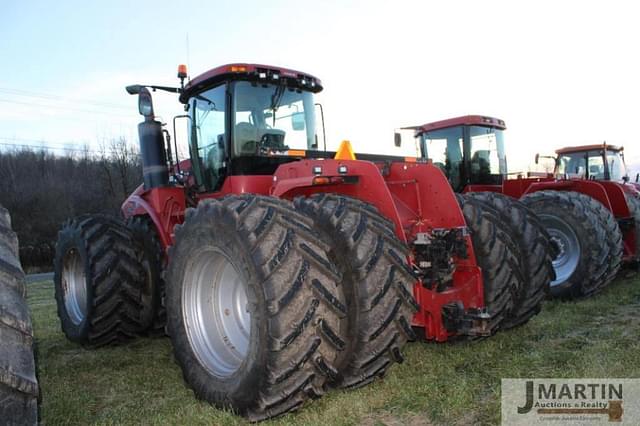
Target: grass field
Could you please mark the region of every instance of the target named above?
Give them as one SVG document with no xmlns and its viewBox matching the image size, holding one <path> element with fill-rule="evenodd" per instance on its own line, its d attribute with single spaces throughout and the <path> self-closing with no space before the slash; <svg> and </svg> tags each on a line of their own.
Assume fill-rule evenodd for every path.
<svg viewBox="0 0 640 426">
<path fill-rule="evenodd" d="M 527 325 L 478 343 L 440 344 L 414 343 L 406 346 L 406 363 L 394 366 L 386 378 L 361 390 L 331 392 L 321 399 L 308 404 L 298 412 L 262 424 L 348 425 L 495 424 L 500 422 L 500 379 L 519 377 L 640 377 L 640 278 L 620 278 L 599 296 L 576 303 L 547 302 L 543 312 Z M 66 340 L 59 328 L 51 281 L 29 285 L 29 303 L 33 313 L 42 395 L 41 415 L 44 424 L 180 424 L 233 425 L 245 423 L 243 419 L 196 400 L 190 390 L 185 387 L 179 369 L 173 360 L 169 339 L 140 339 L 124 347 L 86 350 Z"/>
</svg>

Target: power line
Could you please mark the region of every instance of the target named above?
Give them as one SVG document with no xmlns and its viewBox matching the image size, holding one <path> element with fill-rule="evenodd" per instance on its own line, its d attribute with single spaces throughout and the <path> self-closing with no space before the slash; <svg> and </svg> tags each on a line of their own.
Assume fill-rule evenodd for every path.
<svg viewBox="0 0 640 426">
<path fill-rule="evenodd" d="M 0 102 L 11 103 L 21 105 L 30 106 L 34 106 L 42 108 L 47 108 L 68 110 L 76 112 L 80 112 L 94 114 L 109 116 L 119 117 L 123 117 L 132 118 L 133 115 L 118 114 L 116 113 L 97 110 L 89 110 L 85 109 L 62 106 L 56 105 L 50 105 L 42 104 L 31 102 L 24 102 L 6 99 L 0 99 Z"/>
<path fill-rule="evenodd" d="M 82 103 L 102 107 L 131 110 L 131 107 L 126 105 L 85 99 L 52 94 L 40 92 L 29 91 L 18 89 L 4 88 L 0 87 L 0 92 L 13 95 L 51 100 L 55 100 L 78 103 Z"/>
</svg>

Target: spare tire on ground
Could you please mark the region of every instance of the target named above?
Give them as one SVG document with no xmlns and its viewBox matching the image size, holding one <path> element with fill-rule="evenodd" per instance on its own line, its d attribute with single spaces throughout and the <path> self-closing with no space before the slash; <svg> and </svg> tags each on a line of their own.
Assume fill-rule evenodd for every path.
<svg viewBox="0 0 640 426">
<path fill-rule="evenodd" d="M 34 346 L 32 326 L 29 309 L 25 300 L 26 290 L 23 270 L 18 259 L 18 240 L 16 235 L 11 229 L 11 223 L 8 211 L 0 206 L 0 423 L 8 425 L 35 425 L 38 421 L 38 396 L 39 392 L 34 357 Z"/>
</svg>

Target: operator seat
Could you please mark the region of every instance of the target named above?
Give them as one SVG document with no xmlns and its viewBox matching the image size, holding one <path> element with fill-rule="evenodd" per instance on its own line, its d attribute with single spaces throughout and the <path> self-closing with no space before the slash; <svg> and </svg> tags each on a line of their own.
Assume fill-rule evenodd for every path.
<svg viewBox="0 0 640 426">
<path fill-rule="evenodd" d="M 490 150 L 479 150 L 474 153 L 471 160 L 472 170 L 476 170 L 477 166 L 477 173 L 481 175 L 486 175 L 490 174 Z"/>
<path fill-rule="evenodd" d="M 240 154 L 252 154 L 256 152 L 259 140 L 258 137 L 258 130 L 256 126 L 248 122 L 241 122 L 236 124 L 234 131 L 235 135 L 236 149 L 240 150 Z"/>
</svg>

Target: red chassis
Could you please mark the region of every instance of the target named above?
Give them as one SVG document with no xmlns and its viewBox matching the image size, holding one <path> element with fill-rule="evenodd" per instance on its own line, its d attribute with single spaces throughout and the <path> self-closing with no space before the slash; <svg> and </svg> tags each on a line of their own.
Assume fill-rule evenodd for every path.
<svg viewBox="0 0 640 426">
<path fill-rule="evenodd" d="M 413 248 L 418 234 L 440 229 L 467 229 L 461 210 L 445 176 L 438 168 L 429 164 L 406 162 L 376 162 L 352 160 L 306 159 L 281 165 L 273 175 L 243 176 L 228 176 L 219 192 L 201 194 L 201 198 L 218 198 L 229 194 L 252 193 L 274 196 L 289 199 L 321 192 L 334 193 L 355 197 L 374 206 L 387 218 L 395 223 L 395 233 L 403 241 Z M 437 291 L 432 284 L 417 278 L 413 293 L 421 308 L 414 317 L 412 326 L 424 328 L 424 338 L 428 340 L 445 341 L 457 333 L 445 326 L 442 313 L 445 305 L 452 303 L 461 303 L 466 311 L 477 312 L 484 308 L 482 274 L 476 262 L 470 236 L 463 231 L 467 254 L 466 258 L 451 256 L 456 266 L 451 287 Z M 188 206 L 184 186 L 157 188 L 145 191 L 141 185 L 123 204 L 122 211 L 125 217 L 143 214 L 150 216 L 160 233 L 160 239 L 165 251 L 173 242 L 173 228 L 184 221 L 184 211 Z M 189 169 L 184 163 L 181 170 Z M 410 264 L 415 265 L 414 259 L 410 259 Z"/>
</svg>

